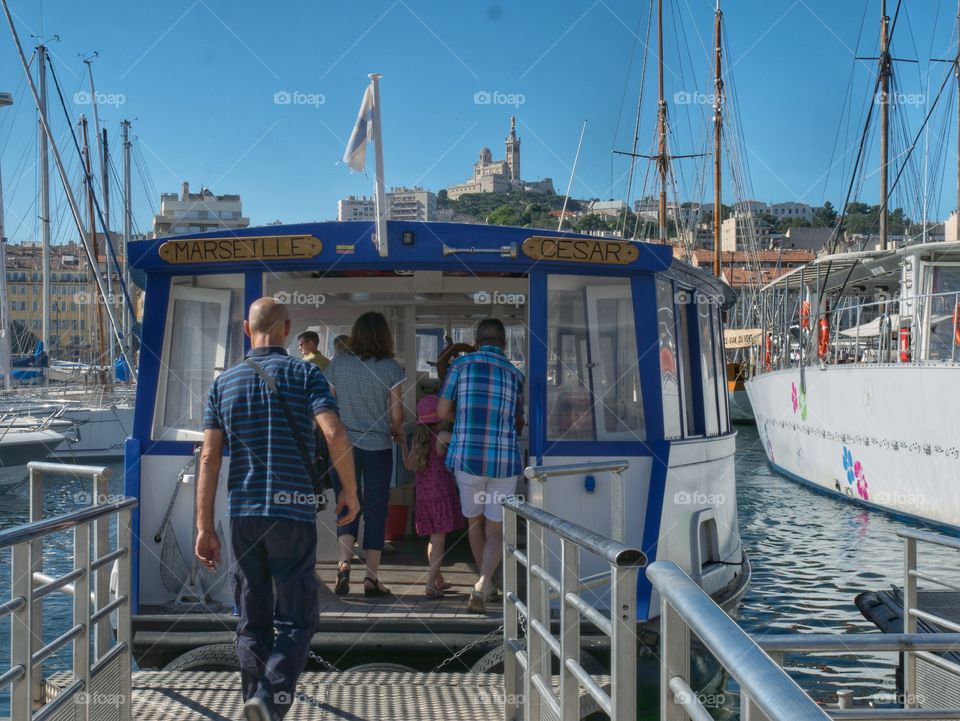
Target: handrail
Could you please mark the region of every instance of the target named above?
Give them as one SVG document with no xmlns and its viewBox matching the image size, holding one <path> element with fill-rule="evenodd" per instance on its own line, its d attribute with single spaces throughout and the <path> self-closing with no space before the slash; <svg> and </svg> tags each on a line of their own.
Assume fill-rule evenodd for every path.
<svg viewBox="0 0 960 721">
<path fill-rule="evenodd" d="M 0 531 L 0 549 L 11 548 L 11 597 L 0 606 L 0 616 L 12 615 L 10 668 L 0 674 L 0 688 L 10 687 L 11 721 L 35 721 L 55 717 L 67 703 L 86 705 L 75 712 L 78 718 L 108 718 L 124 721 L 130 720 L 131 660 L 131 563 L 133 542 L 133 510 L 139 501 L 132 497 L 103 503 L 110 468 L 30 462 L 30 523 Z M 41 518 L 43 473 L 69 474 L 92 477 L 94 484 L 93 505 L 50 518 Z M 59 691 L 52 701 L 46 702 L 42 676 L 43 662 L 68 645 L 72 645 L 72 683 Z M 66 631 L 44 645 L 43 598 L 54 592 L 71 594 L 72 620 Z M 73 567 L 55 578 L 43 573 L 44 539 L 52 535 L 73 530 Z M 111 601 L 108 562 L 116 562 L 117 596 Z M 80 696 L 82 691 L 99 687 L 116 689 L 116 694 Z M 115 545 L 110 538 L 110 521 L 117 516 Z M 105 685 L 96 681 L 100 673 L 114 674 Z M 115 635 L 108 621 L 116 613 Z"/>
<path fill-rule="evenodd" d="M 25 542 L 36 540 L 52 533 L 68 530 L 79 525 L 114 514 L 120 511 L 132 508 L 138 504 L 138 499 L 131 497 L 127 497 L 119 501 L 97 505 L 81 509 L 65 514 L 25 524 L 0 531 L 0 549 L 16 545 Z"/>
<path fill-rule="evenodd" d="M 619 568 L 640 567 L 646 565 L 646 556 L 641 550 L 631 548 L 614 540 L 517 499 L 505 498 L 502 502 L 503 507 L 511 510 L 519 516 L 543 527 L 570 541 Z"/>
<path fill-rule="evenodd" d="M 678 677 L 688 684 L 690 676 L 690 635 L 694 633 L 741 687 L 741 718 L 755 718 L 756 711 L 770 719 L 782 721 L 808 721 L 829 719 L 828 715 L 688 576 L 674 562 L 658 561 L 647 567 L 647 577 L 661 595 L 661 718 L 670 721 L 685 718 L 689 698 L 679 697 L 673 679 Z"/>
<path fill-rule="evenodd" d="M 954 549 L 960 551 L 960 538 L 956 538 L 935 533 L 928 531 L 909 529 L 901 529 L 896 531 L 897 536 L 904 539 L 908 538 Z"/>
<path fill-rule="evenodd" d="M 512 497 L 501 500 L 504 510 L 504 693 L 504 720 L 512 721 L 521 702 L 527 719 L 538 719 L 544 710 L 561 721 L 579 720 L 581 688 L 612 721 L 636 717 L 636 665 L 637 661 L 636 594 L 639 568 L 647 562 L 644 553 Z M 610 691 L 603 689 L 580 663 L 580 625 L 585 618 L 611 639 Z M 610 592 L 608 616 L 580 597 L 580 557 L 583 550 L 608 561 Z M 547 532 L 560 539 L 559 579 L 551 572 L 547 557 Z M 559 638 L 553 632 L 549 598 L 552 590 L 559 601 Z M 551 662 L 554 657 L 560 661 L 559 696 L 553 691 Z M 518 518 L 526 520 L 526 553 L 518 549 Z M 526 570 L 526 599 L 519 599 L 519 567 Z M 581 473 L 585 465 L 596 471 L 600 464 L 581 464 L 573 473 Z M 525 639 L 519 635 L 521 619 L 525 627 Z M 536 477 L 536 469 L 528 469 L 528 477 Z M 523 672 L 522 684 L 517 677 L 518 666 Z"/>
<path fill-rule="evenodd" d="M 607 472 L 611 473 L 610 501 L 611 513 L 611 535 L 613 539 L 622 543 L 626 537 L 625 473 L 631 464 L 626 460 L 612 460 L 570 464 L 529 466 L 524 471 L 524 477 L 531 481 L 537 481 L 542 484 L 550 478 Z M 540 492 L 542 505 L 546 506 L 546 489 L 541 487 Z"/>
</svg>

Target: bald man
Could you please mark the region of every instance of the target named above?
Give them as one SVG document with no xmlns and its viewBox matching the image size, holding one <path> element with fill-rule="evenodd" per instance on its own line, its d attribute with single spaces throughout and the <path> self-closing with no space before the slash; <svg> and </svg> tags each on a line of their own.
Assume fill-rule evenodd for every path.
<svg viewBox="0 0 960 721">
<path fill-rule="evenodd" d="M 311 458 L 316 457 L 315 423 L 324 435 L 342 488 L 337 500 L 338 525 L 350 523 L 359 511 L 352 446 L 338 414 L 338 408 L 323 373 L 314 365 L 287 355 L 285 347 L 291 324 L 286 307 L 268 296 L 253 302 L 243 328 L 252 345 L 245 361 L 222 373 L 211 386 L 204 417 L 204 439 L 197 492 L 197 558 L 211 569 L 220 561 L 220 541 L 215 530 L 214 502 L 224 447 L 229 448 L 228 499 L 232 549 L 236 563 L 233 581 L 239 612 L 236 638 L 247 721 L 282 719 L 290 709 L 298 677 L 305 665 L 318 619 L 318 589 L 314 571 L 317 542 L 315 492 L 296 439 L 306 444 Z M 272 379 L 295 424 L 295 433 L 278 398 L 249 362 L 250 358 Z"/>
</svg>

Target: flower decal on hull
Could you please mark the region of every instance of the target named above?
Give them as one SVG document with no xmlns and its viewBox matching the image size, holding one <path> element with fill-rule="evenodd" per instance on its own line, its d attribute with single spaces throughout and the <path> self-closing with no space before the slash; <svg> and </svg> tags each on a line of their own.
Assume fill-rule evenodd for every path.
<svg viewBox="0 0 960 721">
<path fill-rule="evenodd" d="M 807 405 L 805 392 L 798 389 L 795 383 L 791 383 L 791 400 L 793 411 L 796 414 L 799 410 L 802 421 L 807 419 Z"/>
<path fill-rule="evenodd" d="M 851 487 L 855 487 L 856 492 L 859 497 L 864 500 L 869 500 L 868 484 L 863 466 L 860 460 L 855 460 L 852 451 L 844 445 L 842 456 L 842 460 L 847 482 Z"/>
</svg>

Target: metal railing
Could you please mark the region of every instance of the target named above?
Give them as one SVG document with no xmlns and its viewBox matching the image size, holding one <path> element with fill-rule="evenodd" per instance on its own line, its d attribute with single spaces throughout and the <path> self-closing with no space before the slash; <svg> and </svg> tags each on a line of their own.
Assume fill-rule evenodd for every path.
<svg viewBox="0 0 960 721">
<path fill-rule="evenodd" d="M 109 478 L 105 468 L 30 462 L 31 486 L 31 522 L 0 532 L 0 549 L 11 548 L 12 597 L 0 606 L 0 618 L 12 615 L 10 668 L 0 675 L 0 688 L 11 686 L 11 721 L 52 718 L 68 703 L 76 703 L 76 719 L 116 719 L 126 721 L 130 718 L 131 662 L 131 580 L 132 509 L 139 503 L 134 497 L 99 503 L 107 497 L 94 494 L 92 506 L 46 519 L 40 517 L 43 500 L 32 493 L 41 487 L 43 473 L 82 475 L 103 479 Z M 42 600 L 53 591 L 72 595 L 72 627 L 45 645 Z M 72 570 L 54 578 L 43 573 L 43 539 L 72 530 L 74 534 Z M 72 643 L 72 681 L 49 702 L 44 704 L 43 664 L 68 644 Z M 117 564 L 117 596 L 110 601 L 109 576 L 111 563 Z M 116 548 L 109 549 L 109 520 L 117 515 Z M 111 639 L 110 619 L 116 613 L 116 640 Z M 106 535 L 102 542 L 97 535 L 102 532 Z M 96 637 L 91 655 L 91 638 Z"/>
<path fill-rule="evenodd" d="M 625 500 L 624 472 L 629 468 L 629 462 L 625 460 L 616 460 L 602 463 L 582 463 L 551 466 L 547 465 L 526 467 L 523 475 L 530 481 L 536 481 L 542 484 L 552 477 L 561 477 L 575 475 L 590 475 L 597 473 L 609 472 L 611 479 L 611 534 L 613 539 L 622 543 L 625 541 L 625 519 L 626 515 Z M 546 492 L 545 487 L 541 491 L 545 500 Z"/>
<path fill-rule="evenodd" d="M 810 721 L 830 718 L 701 588 L 674 563 L 667 561 L 657 561 L 647 569 L 647 577 L 660 594 L 661 694 L 661 721 L 704 721 L 711 718 L 708 711 L 691 687 L 691 634 L 696 636 L 740 686 L 740 715 L 743 720 L 774 719 L 786 721 Z"/>
<path fill-rule="evenodd" d="M 661 596 L 661 721 L 707 721 L 710 717 L 700 698 L 690 687 L 691 634 L 695 635 L 740 686 L 740 714 L 743 719 L 821 720 L 827 718 L 850 720 L 916 721 L 920 719 L 960 719 L 960 708 L 917 708 L 916 669 L 909 671 L 908 658 L 922 658 L 938 668 L 960 676 L 960 666 L 935 654 L 960 648 L 960 633 L 917 633 L 916 619 L 932 617 L 916 609 L 916 589 L 905 588 L 905 605 L 914 611 L 905 615 L 905 634 L 771 634 L 754 640 L 720 609 L 700 587 L 672 562 L 660 561 L 650 565 L 646 574 Z M 852 691 L 838 690 L 836 704 L 830 708 L 819 707 L 787 674 L 783 667 L 786 654 L 870 655 L 880 653 L 904 653 L 904 694 L 896 699 L 903 704 L 900 708 L 853 707 Z M 960 550 L 960 540 L 948 539 L 921 531 L 899 532 L 907 543 L 906 576 L 913 579 L 921 578 L 953 586 L 916 571 L 916 540 L 929 541 Z M 960 626 L 946 622 L 945 627 L 960 631 Z M 907 594 L 912 594 L 914 602 L 907 604 Z"/>
<path fill-rule="evenodd" d="M 504 499 L 504 720 L 513 721 L 521 704 L 525 719 L 540 720 L 544 711 L 562 721 L 580 718 L 581 688 L 614 721 L 637 718 L 636 671 L 637 666 L 636 593 L 639 569 L 647 562 L 643 553 L 515 498 Z M 608 693 L 581 665 L 581 622 L 585 619 L 610 638 L 610 689 Z M 610 613 L 603 613 L 578 594 L 582 587 L 579 571 L 582 550 L 609 562 Z M 547 561 L 547 532 L 560 539 L 560 579 L 550 574 Z M 551 592 L 559 600 L 559 639 L 553 632 L 550 611 Z M 518 521 L 521 517 L 525 522 L 526 552 L 518 547 Z M 519 567 L 526 569 L 526 600 L 519 598 Z M 559 695 L 553 691 L 553 658 L 559 661 Z M 517 666 L 523 671 L 522 694 L 517 676 Z M 519 636 L 521 619 L 525 626 L 526 639 Z"/>
<path fill-rule="evenodd" d="M 931 651 L 957 651 L 960 646 L 960 624 L 919 608 L 918 595 L 918 581 L 923 580 L 951 591 L 960 591 L 960 586 L 918 570 L 918 543 L 921 542 L 960 551 L 960 540 L 925 531 L 913 530 L 901 530 L 896 534 L 904 540 L 904 565 L 903 610 L 904 634 L 917 634 L 919 620 L 950 630 L 954 634 L 920 634 L 924 637 L 934 635 L 952 636 L 954 640 L 952 648 L 930 648 L 905 650 L 903 656 L 904 705 L 916 708 L 918 695 L 917 659 L 920 659 L 960 679 L 960 665 L 936 654 Z"/>
<path fill-rule="evenodd" d="M 848 298 L 847 302 L 824 314 L 813 310 L 805 317 L 801 315 L 799 295 L 792 313 L 785 310 L 780 321 L 765 327 L 761 336 L 759 354 L 764 354 L 763 339 L 771 337 L 774 353 L 770 369 L 780 369 L 798 366 L 803 355 L 803 366 L 817 362 L 816 350 L 819 321 L 826 316 L 830 322 L 828 352 L 823 361 L 829 364 L 857 363 L 862 364 L 896 363 L 903 364 L 916 364 L 960 361 L 960 347 L 954 313 L 960 306 L 960 290 L 916 295 L 904 298 L 897 293 L 884 300 L 859 302 L 859 298 Z M 941 352 L 949 352 L 949 357 L 931 358 L 934 320 L 938 328 Z M 902 327 L 909 330 L 906 360 L 900 356 L 899 332 Z M 877 321 L 876 333 L 861 335 L 861 330 L 872 321 Z M 769 369 L 759 364 L 759 371 L 764 372 Z M 903 325 L 908 317 L 911 323 Z"/>
</svg>

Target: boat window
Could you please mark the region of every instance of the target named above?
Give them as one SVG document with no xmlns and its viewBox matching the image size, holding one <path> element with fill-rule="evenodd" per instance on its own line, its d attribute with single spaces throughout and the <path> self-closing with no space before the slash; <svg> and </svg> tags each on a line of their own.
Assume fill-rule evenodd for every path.
<svg viewBox="0 0 960 721">
<path fill-rule="evenodd" d="M 171 288 L 166 321 L 153 436 L 158 439 L 195 440 L 202 438 L 202 418 L 209 387 L 220 372 L 240 361 L 243 355 L 243 330 L 242 275 L 178 277 Z"/>
<path fill-rule="evenodd" d="M 548 351 L 547 434 L 549 440 L 644 440 L 645 432 L 632 296 L 629 279 L 561 276 L 550 276 L 548 282 Z"/>
<path fill-rule="evenodd" d="M 674 293 L 672 283 L 668 280 L 658 279 L 656 284 L 660 353 L 661 387 L 664 421 L 664 433 L 666 438 L 678 438 L 682 436 L 682 416 L 681 412 L 674 310 Z"/>
<path fill-rule="evenodd" d="M 703 391 L 705 435 L 716 435 L 719 430 L 716 376 L 715 372 L 714 331 L 712 320 L 711 305 L 704 296 L 698 294 L 697 312 L 699 336 L 701 371 L 701 378 Z"/>
<path fill-rule="evenodd" d="M 715 356 L 715 368 L 718 375 L 716 386 L 717 391 L 720 427 L 720 433 L 726 433 L 730 430 L 726 368 L 723 344 L 714 342 Z M 716 331 L 713 337 L 717 339 L 723 338 L 723 329 L 722 312 L 719 306 L 711 304 L 712 314 Z"/>
<path fill-rule="evenodd" d="M 691 360 L 691 345 L 692 339 L 689 319 L 690 315 L 689 309 L 692 302 L 693 292 L 676 289 L 675 293 L 677 314 L 677 336 L 680 341 L 678 358 L 679 362 L 681 394 L 684 416 L 684 430 L 686 436 L 702 435 L 702 431 L 698 429 L 694 401 L 695 397 L 693 375 L 694 366 Z"/>
<path fill-rule="evenodd" d="M 932 360 L 948 360 L 960 357 L 960 348 L 956 348 L 955 312 L 960 313 L 960 265 L 938 265 L 929 266 L 929 280 L 930 306 L 928 314 L 930 319 L 930 334 L 928 358 Z"/>
</svg>

